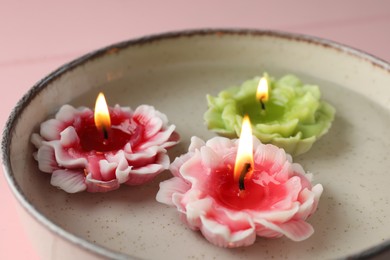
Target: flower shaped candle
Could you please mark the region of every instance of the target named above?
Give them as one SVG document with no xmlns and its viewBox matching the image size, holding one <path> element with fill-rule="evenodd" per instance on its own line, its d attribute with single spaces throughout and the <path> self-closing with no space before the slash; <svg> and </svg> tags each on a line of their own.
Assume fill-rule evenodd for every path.
<svg viewBox="0 0 390 260">
<path fill-rule="evenodd" d="M 285 236 L 295 241 L 300 241 L 309 237 L 314 231 L 312 226 L 305 221 L 316 209 L 321 194 L 323 190 L 322 185 L 318 184 L 313 187 L 310 181 L 311 175 L 306 173 L 299 164 L 292 163 L 291 157 L 282 149 L 270 144 L 264 145 L 244 129 L 240 139 L 231 140 L 223 137 L 215 137 L 206 142 L 196 137 L 192 138 L 188 153 L 179 157 L 171 164 L 170 169 L 174 177 L 161 183 L 159 191 L 156 198 L 159 202 L 176 207 L 185 223 L 193 230 L 200 230 L 207 240 L 216 245 L 223 247 L 235 247 L 252 245 L 257 236 L 271 238 Z M 250 129 L 250 123 L 246 123 L 245 129 Z"/>
<path fill-rule="evenodd" d="M 219 93 L 218 97 L 207 96 L 209 109 L 204 116 L 208 128 L 223 136 L 231 138 L 239 136 L 243 114 L 248 114 L 252 122 L 253 130 L 254 135 L 260 139 L 262 143 L 270 143 L 282 148 L 287 152 L 293 155 L 298 155 L 307 151 L 312 147 L 313 143 L 328 131 L 334 118 L 335 110 L 330 104 L 320 100 L 321 94 L 318 86 L 314 85 L 303 84 L 295 75 L 287 75 L 278 80 L 270 78 L 266 73 L 262 80 L 256 78 L 244 82 L 241 86 L 230 88 Z M 262 90 L 256 91 L 261 88 Z"/>
<path fill-rule="evenodd" d="M 100 94 L 96 102 L 95 113 L 86 107 L 75 108 L 69 105 L 62 106 L 54 118 L 43 122 L 40 127 L 40 134 L 33 133 L 31 140 L 38 150 L 34 155 L 40 170 L 51 174 L 51 184 L 70 193 L 80 192 L 86 190 L 90 192 L 104 192 L 119 188 L 120 184 L 137 185 L 142 184 L 152 179 L 158 174 L 169 167 L 170 162 L 166 150 L 179 142 L 179 136 L 175 131 L 175 125 L 168 125 L 167 117 L 149 105 L 141 105 L 133 112 L 130 108 L 116 106 L 110 109 L 106 105 L 104 97 Z"/>
</svg>

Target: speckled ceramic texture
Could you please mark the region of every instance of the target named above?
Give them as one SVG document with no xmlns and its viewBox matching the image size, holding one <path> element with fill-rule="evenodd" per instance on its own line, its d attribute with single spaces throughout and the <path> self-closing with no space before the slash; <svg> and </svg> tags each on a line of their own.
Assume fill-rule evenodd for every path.
<svg viewBox="0 0 390 260">
<path fill-rule="evenodd" d="M 87 55 L 55 71 L 32 88 L 20 102 L 11 115 L 4 133 L 3 144 L 3 160 L 7 179 L 22 207 L 22 216 L 31 235 L 42 239 L 34 239 L 44 259 L 68 259 L 72 257 L 97 258 L 188 259 L 319 259 L 339 258 L 363 253 L 372 256 L 389 249 L 390 227 L 389 185 L 390 181 L 390 137 L 390 64 L 350 48 L 327 41 L 310 37 L 279 32 L 239 30 L 201 30 L 158 35 L 117 44 Z M 285 238 L 269 240 L 259 238 L 254 245 L 246 248 L 226 249 L 213 246 L 197 232 L 189 230 L 179 219 L 176 211 L 155 201 L 159 182 L 170 177 L 170 172 L 165 172 L 149 184 L 137 187 L 121 187 L 118 191 L 102 194 L 68 194 L 50 185 L 50 176 L 39 171 L 32 156 L 33 148 L 29 141 L 31 133 L 37 130 L 40 122 L 51 116 L 65 103 L 92 107 L 98 91 L 104 91 L 109 103 L 135 107 L 144 103 L 153 105 L 168 116 L 171 123 L 175 124 L 182 137 L 182 142 L 170 152 L 171 158 L 186 152 L 191 136 L 196 135 L 205 140 L 215 135 L 204 126 L 203 114 L 207 108 L 206 93 L 214 95 L 226 87 L 239 84 L 249 78 L 259 75 L 264 71 L 278 77 L 288 73 L 295 73 L 306 82 L 320 85 L 323 97 L 337 109 L 336 118 L 329 132 L 307 153 L 294 159 L 314 174 L 314 183 L 322 183 L 324 187 L 318 210 L 308 221 L 315 227 L 315 234 L 304 242 L 292 242 Z"/>
</svg>

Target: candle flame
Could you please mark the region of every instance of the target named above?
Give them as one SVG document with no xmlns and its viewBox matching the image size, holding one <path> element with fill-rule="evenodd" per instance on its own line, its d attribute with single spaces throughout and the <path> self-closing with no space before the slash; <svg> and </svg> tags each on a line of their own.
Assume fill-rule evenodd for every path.
<svg viewBox="0 0 390 260">
<path fill-rule="evenodd" d="M 95 124 L 97 128 L 99 131 L 103 131 L 106 136 L 108 129 L 110 129 L 111 125 L 110 115 L 109 112 L 107 104 L 103 93 L 100 92 L 96 100 L 95 106 L 94 117 Z"/>
<path fill-rule="evenodd" d="M 268 82 L 268 80 L 264 77 L 262 77 L 259 82 L 257 90 L 256 95 L 257 100 L 265 102 L 267 102 L 269 97 Z"/>
<path fill-rule="evenodd" d="M 249 118 L 246 114 L 243 120 L 241 132 L 239 140 L 238 149 L 235 163 L 234 172 L 234 178 L 236 182 L 242 181 L 245 176 L 249 178 L 253 171 L 253 141 L 251 125 Z"/>
</svg>

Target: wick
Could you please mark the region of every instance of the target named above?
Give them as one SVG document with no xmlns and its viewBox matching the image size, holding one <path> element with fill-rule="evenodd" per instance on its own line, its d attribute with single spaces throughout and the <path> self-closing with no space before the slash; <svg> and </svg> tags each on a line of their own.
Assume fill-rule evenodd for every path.
<svg viewBox="0 0 390 260">
<path fill-rule="evenodd" d="M 262 98 L 258 101 L 260 101 L 261 107 L 261 108 L 264 112 L 266 108 L 265 106 L 265 103 L 264 103 Z"/>
<path fill-rule="evenodd" d="M 239 189 L 240 191 L 245 190 L 245 186 L 244 181 L 246 174 L 250 171 L 251 167 L 251 164 L 249 163 L 245 163 L 243 168 L 240 174 L 239 181 Z"/>
<path fill-rule="evenodd" d="M 108 140 L 108 133 L 107 129 L 103 126 L 102 131 L 103 131 L 103 135 L 105 140 Z"/>
</svg>

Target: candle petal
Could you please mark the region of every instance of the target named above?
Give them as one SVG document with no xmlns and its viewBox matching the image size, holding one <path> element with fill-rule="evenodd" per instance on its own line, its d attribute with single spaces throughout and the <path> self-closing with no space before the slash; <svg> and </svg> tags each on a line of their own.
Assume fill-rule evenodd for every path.
<svg viewBox="0 0 390 260">
<path fill-rule="evenodd" d="M 49 141 L 51 140 L 55 140 L 60 139 L 60 134 L 61 132 L 64 128 L 64 124 L 60 121 L 54 119 L 50 119 L 42 123 L 40 129 L 40 134 L 44 139 Z"/>
<path fill-rule="evenodd" d="M 117 179 L 113 179 L 109 181 L 107 181 L 97 180 L 93 178 L 91 173 L 90 173 L 86 176 L 85 181 L 85 182 L 87 186 L 87 191 L 90 192 L 106 192 L 118 189 L 120 186 L 120 185 Z"/>
<path fill-rule="evenodd" d="M 140 122 L 141 124 L 146 125 L 155 117 L 160 118 L 163 124 L 167 124 L 168 121 L 166 116 L 163 114 L 157 111 L 153 106 L 141 105 L 134 111 L 134 118 Z"/>
<path fill-rule="evenodd" d="M 76 115 L 80 115 L 86 113 L 88 113 L 88 108 L 84 107 L 74 108 L 74 107 L 67 104 L 66 104 L 62 106 L 56 114 L 55 119 L 66 124 L 73 122 L 74 119 Z"/>
<path fill-rule="evenodd" d="M 213 202 L 211 198 L 198 199 L 195 199 L 192 197 L 189 202 L 185 205 L 186 219 L 186 223 L 188 224 L 191 229 L 198 230 L 201 225 L 202 227 L 202 223 L 201 217 L 207 213 L 208 212 L 209 212 L 213 205 Z M 187 196 L 190 197 L 192 196 Z"/>
<path fill-rule="evenodd" d="M 160 164 L 149 164 L 146 166 L 135 169 L 133 169 L 130 171 L 130 175 L 139 175 L 140 178 L 144 178 L 145 176 L 158 174 L 159 173 L 164 170 L 164 167 Z"/>
<path fill-rule="evenodd" d="M 215 151 L 219 151 L 223 150 L 228 151 L 236 148 L 236 144 L 230 140 L 222 137 L 216 137 L 209 140 L 208 140 L 206 144 L 203 144 L 208 147 L 209 147 Z"/>
<path fill-rule="evenodd" d="M 202 165 L 204 169 L 215 169 L 221 162 L 222 158 L 211 149 L 208 147 L 205 146 L 201 148 L 200 153 L 201 157 Z"/>
<path fill-rule="evenodd" d="M 163 148 L 158 146 L 153 146 L 144 150 L 138 151 L 135 153 L 124 153 L 124 155 L 127 161 L 134 166 L 143 165 L 154 162 L 155 158 L 158 153 L 164 153 L 167 151 Z"/>
<path fill-rule="evenodd" d="M 195 136 L 192 136 L 191 139 L 190 145 L 188 149 L 189 152 L 194 152 L 195 150 L 199 150 L 201 147 L 205 145 L 205 142 L 201 139 Z"/>
<path fill-rule="evenodd" d="M 298 177 L 293 177 L 289 179 L 285 182 L 286 183 L 280 184 L 281 189 L 285 189 L 287 194 L 282 198 L 282 199 L 277 202 L 273 204 L 273 208 L 278 209 L 282 209 L 282 210 L 291 208 L 293 203 L 298 199 L 298 196 L 302 190 L 301 179 Z"/>
<path fill-rule="evenodd" d="M 35 153 L 35 157 L 37 161 L 38 159 L 38 166 L 39 168 L 42 172 L 51 173 L 59 168 L 55 158 L 54 149 L 51 147 L 46 145 L 42 145 L 39 150 Z"/>
<path fill-rule="evenodd" d="M 312 174 L 310 173 L 305 173 L 305 172 L 301 165 L 296 163 L 294 163 L 291 165 L 293 173 L 292 175 L 300 177 L 301 181 L 302 189 L 308 188 L 309 189 L 310 189 L 312 185 L 311 186 Z M 304 176 L 306 178 L 301 178 Z"/>
<path fill-rule="evenodd" d="M 175 157 L 174 163 L 173 161 L 169 167 L 170 172 L 171 170 L 172 175 L 176 177 L 180 177 L 183 178 L 183 176 L 181 174 L 181 170 L 180 170 L 182 165 L 192 157 L 192 153 L 188 153 L 176 158 Z"/>
<path fill-rule="evenodd" d="M 281 168 L 280 170 L 275 173 L 274 178 L 276 181 L 281 182 L 285 181 L 289 178 L 292 171 L 292 167 L 291 163 L 287 162 L 285 162 Z"/>
<path fill-rule="evenodd" d="M 161 118 L 161 114 L 157 114 L 155 109 L 153 108 L 155 107 L 142 105 L 135 110 L 134 115 L 134 119 L 136 120 L 146 127 L 145 135 L 147 139 L 153 136 L 158 133 L 160 129 L 164 126 L 164 122 L 165 120 Z"/>
<path fill-rule="evenodd" d="M 33 145 L 38 149 L 42 146 L 42 142 L 44 141 L 42 137 L 39 134 L 33 133 L 31 136 L 30 140 Z"/>
<path fill-rule="evenodd" d="M 164 144 L 163 147 L 166 149 L 168 149 L 176 145 L 179 141 L 180 140 L 180 136 L 178 132 L 174 131 L 168 139 Z"/>
<path fill-rule="evenodd" d="M 120 184 L 123 183 L 127 182 L 129 177 L 128 177 L 130 172 L 133 167 L 134 166 L 130 166 L 128 161 L 126 158 L 125 153 L 124 151 L 120 151 L 112 158 L 110 158 L 110 161 L 114 161 L 117 162 L 117 167 L 115 170 L 115 176 L 118 181 Z"/>
<path fill-rule="evenodd" d="M 43 142 L 44 144 L 53 148 L 54 150 L 55 158 L 58 164 L 62 167 L 71 168 L 69 169 L 80 168 L 86 168 L 88 164 L 88 162 L 86 158 L 81 158 L 71 154 L 61 145 L 60 141 L 56 141 L 54 140 L 50 142 Z"/>
<path fill-rule="evenodd" d="M 75 144 L 79 144 L 79 138 L 74 128 L 75 127 L 69 126 L 60 133 L 60 141 L 62 146 L 66 148 L 67 148 L 77 145 Z"/>
<path fill-rule="evenodd" d="M 286 209 L 276 210 L 269 210 L 257 212 L 253 214 L 253 219 L 254 223 L 261 223 L 262 219 L 270 222 L 278 223 L 282 223 L 286 222 L 290 220 L 294 217 L 297 217 L 297 213 L 298 213 L 300 209 L 300 205 L 298 202 L 294 202 L 290 207 Z"/>
<path fill-rule="evenodd" d="M 113 179 L 116 178 L 115 173 L 115 171 L 118 165 L 118 163 L 114 162 L 110 162 L 106 160 L 102 159 L 103 160 L 99 160 L 99 167 L 101 176 L 103 181 L 108 181 Z"/>
<path fill-rule="evenodd" d="M 291 220 L 287 222 L 278 224 L 269 222 L 264 220 L 259 221 L 260 224 L 268 229 L 272 230 L 281 234 L 285 236 L 294 241 L 302 241 L 306 239 L 311 236 L 314 232 L 314 230 L 312 226 L 308 223 L 304 221 L 300 220 Z"/>
<path fill-rule="evenodd" d="M 128 185 L 138 185 L 146 183 L 150 181 L 154 178 L 155 178 L 157 174 L 161 173 L 164 170 L 162 166 L 157 164 L 148 164 L 150 165 L 136 169 L 137 170 L 132 169 L 129 173 L 128 181 L 125 183 Z"/>
<path fill-rule="evenodd" d="M 176 127 L 173 124 L 166 129 L 160 132 L 147 140 L 146 142 L 139 146 L 139 149 L 143 150 L 148 148 L 152 146 L 159 145 L 164 148 L 167 146 L 166 141 L 168 141 L 172 134 L 173 134 Z"/>
<path fill-rule="evenodd" d="M 181 164 L 180 172 L 181 176 L 186 180 L 192 183 L 193 186 L 197 186 L 199 183 L 203 183 L 203 182 L 211 172 L 211 169 L 207 168 L 204 167 L 202 162 L 201 159 L 201 152 L 197 149 L 192 155 L 192 157 L 187 160 L 182 166 Z"/>
<path fill-rule="evenodd" d="M 287 122 L 275 122 L 275 124 L 265 123 L 260 123 L 256 124 L 253 130 L 255 134 L 261 136 L 261 140 L 265 143 L 270 142 L 272 142 L 273 139 L 278 137 L 278 135 L 275 135 L 275 132 L 279 133 L 281 137 L 285 138 L 290 137 L 296 135 L 295 130 L 298 126 L 299 120 L 297 119 L 293 119 Z"/>
<path fill-rule="evenodd" d="M 86 189 L 87 187 L 83 176 L 79 171 L 75 170 L 66 170 L 58 169 L 60 170 L 55 170 L 52 175 L 51 182 L 52 185 L 57 187 L 69 193 L 74 193 L 82 191 Z"/>
<path fill-rule="evenodd" d="M 202 221 L 201 231 L 207 240 L 216 245 L 222 247 L 235 247 L 248 246 L 253 244 L 256 238 L 256 233 L 254 232 L 254 228 L 249 228 L 249 229 L 231 233 L 228 227 L 224 225 L 220 224 L 216 221 L 214 221 L 203 216 L 201 216 L 201 223 Z"/>
<path fill-rule="evenodd" d="M 301 192 L 299 196 L 299 200 L 301 203 L 301 205 L 298 212 L 296 217 L 300 219 L 305 219 L 307 218 L 314 213 L 313 209 L 317 208 L 318 203 L 321 195 L 323 191 L 323 188 L 321 184 L 317 184 L 310 190 L 306 188 Z"/>
<path fill-rule="evenodd" d="M 174 204 L 174 200 L 172 200 L 172 196 L 173 197 L 177 194 L 182 194 L 186 192 L 190 187 L 190 185 L 181 178 L 175 177 L 173 178 L 168 180 L 160 183 L 159 185 L 162 192 L 157 193 L 156 198 L 157 201 L 165 204 L 173 206 Z"/>
</svg>

